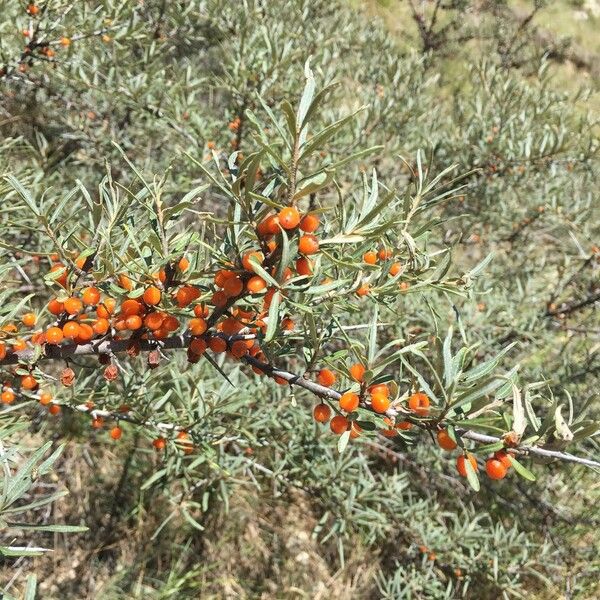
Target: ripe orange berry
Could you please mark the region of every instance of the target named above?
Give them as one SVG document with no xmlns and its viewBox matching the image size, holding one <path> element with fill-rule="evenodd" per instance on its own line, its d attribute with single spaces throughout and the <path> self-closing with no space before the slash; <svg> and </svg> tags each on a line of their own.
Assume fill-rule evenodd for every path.
<svg viewBox="0 0 600 600">
<path fill-rule="evenodd" d="M 209 316 L 209 311 L 208 307 L 203 304 L 199 305 L 194 306 L 194 315 L 199 318 L 205 318 Z"/>
<path fill-rule="evenodd" d="M 454 450 L 457 446 L 457 444 L 450 436 L 446 430 L 441 430 L 437 432 L 437 438 L 438 444 L 443 450 L 450 451 Z"/>
<path fill-rule="evenodd" d="M 46 331 L 45 336 L 47 343 L 54 344 L 58 344 L 62 341 L 64 336 L 62 330 L 58 327 L 51 327 Z"/>
<path fill-rule="evenodd" d="M 178 262 L 178 268 L 181 272 L 185 272 L 189 267 L 190 265 L 190 261 L 185 257 L 181 257 L 179 261 Z"/>
<path fill-rule="evenodd" d="M 4 342 L 0 342 L 0 361 L 2 361 L 6 356 L 7 352 L 6 345 Z"/>
<path fill-rule="evenodd" d="M 325 423 L 329 421 L 331 414 L 331 410 L 329 406 L 323 403 L 320 403 L 314 407 L 313 414 L 314 420 L 320 423 Z"/>
<path fill-rule="evenodd" d="M 379 383 L 375 384 L 368 387 L 368 392 L 371 394 L 382 394 L 386 396 L 386 397 L 389 396 L 389 389 L 386 383 Z"/>
<path fill-rule="evenodd" d="M 120 439 L 122 436 L 122 430 L 119 426 L 115 426 L 110 430 L 109 434 L 111 438 L 112 439 L 116 441 Z"/>
<path fill-rule="evenodd" d="M 144 302 L 148 305 L 153 306 L 159 304 L 161 299 L 161 293 L 159 289 L 154 286 L 150 286 L 144 291 L 143 298 Z"/>
<path fill-rule="evenodd" d="M 417 392 L 410 396 L 408 403 L 411 410 L 416 413 L 422 416 L 425 416 L 429 414 L 430 406 L 430 401 L 426 394 L 422 392 Z"/>
<path fill-rule="evenodd" d="M 133 283 L 131 279 L 126 275 L 125 274 L 122 274 L 118 275 L 118 282 L 121 288 L 126 289 L 124 290 L 131 291 L 133 288 Z"/>
<path fill-rule="evenodd" d="M 57 263 L 51 267 L 50 272 L 63 271 L 54 281 L 63 287 L 66 287 L 68 275 L 68 272 L 65 267 L 62 263 Z"/>
<path fill-rule="evenodd" d="M 219 337 L 211 337 L 208 343 L 209 347 L 212 351 L 216 353 L 220 353 L 224 352 L 227 348 L 226 341 Z"/>
<path fill-rule="evenodd" d="M 318 240 L 316 236 L 312 234 L 304 234 L 299 238 L 298 247 L 298 251 L 302 254 L 307 255 L 311 255 L 317 253 L 319 249 L 319 244 Z"/>
<path fill-rule="evenodd" d="M 62 37 L 61 36 L 60 41 L 61 46 L 66 47 L 70 46 L 71 42 L 71 39 L 67 37 Z"/>
<path fill-rule="evenodd" d="M 491 458 L 486 461 L 485 467 L 487 475 L 492 479 L 495 480 L 503 479 L 507 473 L 507 469 L 505 465 L 499 460 L 495 458 Z"/>
<path fill-rule="evenodd" d="M 397 431 L 394 427 L 394 423 L 393 422 L 390 418 L 386 417 L 383 418 L 384 422 L 387 426 L 387 428 L 381 430 L 382 435 L 386 437 L 391 438 L 397 435 Z"/>
<path fill-rule="evenodd" d="M 201 318 L 194 318 L 189 321 L 188 326 L 192 334 L 197 336 L 202 335 L 206 331 L 208 326 L 206 321 Z"/>
<path fill-rule="evenodd" d="M 45 405 L 46 405 L 50 404 L 53 398 L 52 396 L 53 395 L 48 392 L 44 392 L 40 394 L 39 400 L 40 404 Z"/>
<path fill-rule="evenodd" d="M 307 213 L 301 220 L 299 226 L 301 230 L 307 233 L 312 233 L 318 229 L 319 225 L 319 217 L 314 213 Z"/>
<path fill-rule="evenodd" d="M 138 315 L 131 315 L 126 318 L 125 323 L 127 329 L 132 330 L 137 330 L 141 328 L 143 323 L 142 318 Z"/>
<path fill-rule="evenodd" d="M 271 215 L 265 219 L 265 220 L 258 224 L 257 228 L 257 232 L 259 236 L 264 237 L 271 235 L 277 234 L 280 230 L 279 225 L 279 218 L 275 215 Z"/>
<path fill-rule="evenodd" d="M 104 421 L 103 417 L 99 416 L 97 416 L 92 419 L 91 424 L 92 428 L 97 429 L 99 429 L 103 427 Z"/>
<path fill-rule="evenodd" d="M 79 344 L 85 343 L 91 340 L 94 336 L 94 331 L 92 327 L 86 323 L 80 323 L 79 328 L 79 332 L 75 340 Z"/>
<path fill-rule="evenodd" d="M 465 455 L 461 455 L 457 459 L 456 464 L 458 472 L 461 476 L 465 477 L 467 476 Z M 467 457 L 474 471 L 477 471 L 478 469 L 477 461 L 473 455 L 467 452 Z"/>
<path fill-rule="evenodd" d="M 68 314 L 73 315 L 78 314 L 83 309 L 83 305 L 82 301 L 78 298 L 74 297 L 70 297 L 64 302 L 64 306 L 65 310 Z"/>
<path fill-rule="evenodd" d="M 239 277 L 235 276 L 226 280 L 223 286 L 223 292 L 229 297 L 235 297 L 241 294 L 243 290 L 244 285 L 242 281 Z"/>
<path fill-rule="evenodd" d="M 250 251 L 245 253 L 242 259 L 242 264 L 245 269 L 249 271 L 253 271 L 252 266 L 252 262 L 257 262 L 258 264 L 262 264 L 264 260 L 264 256 L 262 252 L 258 251 Z"/>
<path fill-rule="evenodd" d="M 332 386 L 336 380 L 336 375 L 329 369 L 325 368 L 320 370 L 317 376 L 317 380 L 320 385 L 328 387 Z"/>
<path fill-rule="evenodd" d="M 311 261 L 306 257 L 299 257 L 296 262 L 295 267 L 298 274 L 304 276 L 308 276 L 312 275 L 313 271 L 313 266 Z"/>
<path fill-rule="evenodd" d="M 216 308 L 220 308 L 224 307 L 227 303 L 228 299 L 227 295 L 222 291 L 218 291 L 213 294 L 211 298 L 211 302 Z"/>
<path fill-rule="evenodd" d="M 142 304 L 136 299 L 126 299 L 121 305 L 121 315 L 125 317 L 133 315 L 140 315 L 144 312 L 144 308 Z"/>
<path fill-rule="evenodd" d="M 495 453 L 494 454 L 494 458 L 498 460 L 504 465 L 506 469 L 509 469 L 512 465 L 509 455 L 506 451 L 502 450 Z"/>
<path fill-rule="evenodd" d="M 35 378 L 31 375 L 25 375 L 21 377 L 21 386 L 23 389 L 30 390 L 36 389 L 38 387 L 38 383 Z"/>
<path fill-rule="evenodd" d="M 79 334 L 80 330 L 80 325 L 75 321 L 67 321 L 63 326 L 62 331 L 64 338 L 68 338 L 72 339 L 76 338 Z M 48 337 L 48 331 L 45 336 Z"/>
<path fill-rule="evenodd" d="M 48 409 L 49 413 L 54 416 L 58 415 L 61 411 L 61 406 L 57 404 L 51 404 Z"/>
<path fill-rule="evenodd" d="M 339 403 L 341 409 L 347 412 L 352 412 L 358 408 L 359 404 L 359 397 L 356 393 L 350 392 L 345 392 L 340 399 Z"/>
<path fill-rule="evenodd" d="M 101 294 L 99 289 L 95 287 L 88 287 L 83 290 L 82 299 L 84 304 L 92 306 L 98 304 L 100 300 Z"/>
<path fill-rule="evenodd" d="M 281 210 L 278 215 L 279 223 L 284 229 L 289 230 L 294 228 L 298 226 L 300 222 L 300 215 L 298 211 L 295 207 L 286 207 Z"/>
<path fill-rule="evenodd" d="M 248 349 L 244 340 L 237 340 L 232 343 L 231 348 L 231 354 L 236 358 L 240 358 L 244 356 L 248 353 Z"/>
<path fill-rule="evenodd" d="M 110 327 L 110 324 L 108 320 L 104 318 L 98 318 L 92 326 L 94 332 L 98 335 L 103 335 L 107 333 Z"/>
<path fill-rule="evenodd" d="M 287 317 L 282 320 L 281 325 L 281 329 L 285 331 L 290 331 L 294 330 L 295 325 L 294 321 L 291 318 Z"/>
<path fill-rule="evenodd" d="M 12 389 L 8 389 L 3 392 L 2 391 L 1 397 L 2 403 L 7 404 L 11 404 L 15 399 L 15 394 Z"/>
<path fill-rule="evenodd" d="M 379 250 L 378 254 L 378 258 L 381 260 L 386 260 L 392 257 L 392 251 L 388 249 L 383 248 Z"/>
<path fill-rule="evenodd" d="M 337 415 L 333 417 L 330 423 L 330 428 L 333 433 L 340 435 L 348 429 L 349 422 L 347 418 L 341 415 Z"/>
<path fill-rule="evenodd" d="M 380 414 L 385 413 L 389 408 L 391 403 L 387 395 L 380 392 L 376 392 L 371 395 L 371 406 L 374 411 Z"/>
<path fill-rule="evenodd" d="M 395 276 L 401 272 L 402 268 L 402 267 L 401 263 L 397 262 L 391 265 L 389 271 L 390 276 L 394 277 Z"/>
<path fill-rule="evenodd" d="M 152 443 L 152 444 L 156 451 L 163 450 L 166 448 L 166 441 L 163 437 L 159 437 L 155 439 L 154 439 Z"/>
<path fill-rule="evenodd" d="M 55 315 L 57 316 L 61 314 L 64 310 L 64 306 L 62 302 L 60 302 L 55 298 L 48 303 L 47 307 L 50 313 Z"/>
<path fill-rule="evenodd" d="M 248 291 L 252 294 L 256 294 L 262 292 L 267 287 L 265 281 L 261 276 L 255 275 L 249 279 L 247 283 L 247 287 Z"/>
<path fill-rule="evenodd" d="M 195 355 L 200 356 L 206 351 L 208 344 L 204 339 L 196 338 L 190 342 L 190 349 Z"/>
<path fill-rule="evenodd" d="M 108 319 L 114 311 L 116 307 L 116 300 L 112 298 L 105 298 L 102 303 L 98 305 L 96 309 L 96 313 L 99 318 L 103 318 Z"/>
<path fill-rule="evenodd" d="M 27 327 L 32 327 L 35 325 L 36 321 L 36 315 L 33 313 L 27 313 L 23 315 L 22 320 L 23 324 Z"/>
<path fill-rule="evenodd" d="M 363 256 L 363 261 L 368 264 L 373 265 L 377 264 L 377 254 L 373 251 L 368 251 L 370 252 L 366 252 Z"/>
<path fill-rule="evenodd" d="M 365 371 L 366 371 L 365 367 L 362 364 L 358 363 L 351 366 L 349 370 L 350 377 L 357 382 L 362 382 L 364 378 Z"/>
<path fill-rule="evenodd" d="M 356 290 L 356 294 L 361 297 L 364 296 L 368 295 L 370 292 L 370 288 L 369 284 L 365 283 L 364 283 Z"/>
<path fill-rule="evenodd" d="M 350 434 L 350 438 L 353 439 L 359 437 L 362 432 L 362 428 L 354 421 L 353 420 L 351 427 Z"/>
<path fill-rule="evenodd" d="M 39 7 L 34 4 L 29 4 L 26 9 L 27 13 L 33 16 L 37 15 L 39 12 Z"/>
<path fill-rule="evenodd" d="M 396 428 L 402 430 L 409 430 L 411 429 L 413 425 L 408 421 L 402 421 L 396 424 Z"/>
<path fill-rule="evenodd" d="M 190 285 L 187 285 L 180 287 L 176 294 L 176 298 L 178 305 L 182 308 L 188 306 L 192 302 L 197 299 L 200 295 L 200 290 L 194 286 Z"/>
</svg>

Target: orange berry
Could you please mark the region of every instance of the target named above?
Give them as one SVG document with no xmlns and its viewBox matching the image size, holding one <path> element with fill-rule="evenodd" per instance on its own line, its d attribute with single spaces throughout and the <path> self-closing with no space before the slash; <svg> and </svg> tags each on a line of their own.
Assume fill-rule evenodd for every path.
<svg viewBox="0 0 600 600">
<path fill-rule="evenodd" d="M 20 385 L 21 384 L 22 389 L 31 390 L 35 389 L 38 387 L 38 383 L 35 378 L 31 375 L 25 375 L 21 377 Z"/>
<path fill-rule="evenodd" d="M 121 314 L 125 317 L 133 315 L 139 315 L 144 312 L 144 308 L 142 304 L 136 299 L 126 299 L 121 306 Z"/>
<path fill-rule="evenodd" d="M 216 353 L 220 353 L 224 352 L 227 348 L 226 341 L 219 337 L 211 337 L 208 343 L 209 348 Z"/>
<path fill-rule="evenodd" d="M 122 430 L 119 426 L 115 426 L 110 430 L 109 434 L 111 438 L 112 439 L 116 441 L 120 439 L 122 436 Z"/>
<path fill-rule="evenodd" d="M 142 318 L 138 315 L 131 315 L 126 318 L 125 323 L 127 329 L 132 330 L 137 330 L 141 328 L 143 323 Z"/>
<path fill-rule="evenodd" d="M 373 265 L 377 264 L 377 254 L 373 251 L 368 251 L 370 252 L 366 252 L 363 256 L 363 261 L 368 264 Z"/>
<path fill-rule="evenodd" d="M 314 213 L 307 213 L 301 220 L 299 226 L 301 230 L 307 233 L 312 233 L 318 229 L 319 225 L 319 217 Z"/>
<path fill-rule="evenodd" d="M 353 439 L 359 437 L 362 432 L 362 428 L 355 422 L 352 422 L 350 433 L 350 438 Z"/>
<path fill-rule="evenodd" d="M 248 353 L 248 349 L 244 340 L 237 340 L 232 343 L 231 348 L 231 354 L 236 358 L 240 358 L 244 356 Z"/>
<path fill-rule="evenodd" d="M 307 255 L 311 255 L 317 253 L 319 249 L 319 244 L 318 240 L 316 236 L 312 234 L 304 234 L 299 238 L 298 247 L 298 251 L 302 254 Z"/>
<path fill-rule="evenodd" d="M 286 207 L 281 210 L 278 215 L 280 226 L 287 230 L 293 229 L 298 226 L 300 222 L 300 215 L 298 211 L 295 207 Z"/>
<path fill-rule="evenodd" d="M 257 232 L 260 237 L 265 237 L 269 235 L 273 235 L 279 233 L 279 219 L 276 215 L 271 215 L 265 219 L 265 220 L 258 224 L 257 228 Z"/>
<path fill-rule="evenodd" d="M 402 430 L 409 430 L 411 429 L 413 425 L 408 421 L 402 421 L 396 424 L 396 428 Z"/>
<path fill-rule="evenodd" d="M 341 409 L 347 412 L 352 412 L 358 408 L 359 404 L 359 397 L 356 393 L 350 392 L 345 392 L 340 399 L 339 403 Z"/>
<path fill-rule="evenodd" d="M 357 382 L 362 382 L 364 378 L 365 371 L 366 371 L 365 367 L 362 364 L 358 363 L 351 366 L 349 370 L 349 373 L 352 379 Z"/>
<path fill-rule="evenodd" d="M 206 351 L 207 347 L 207 343 L 204 339 L 196 338 L 190 342 L 190 349 L 195 355 L 200 356 Z"/>
<path fill-rule="evenodd" d="M 387 426 L 387 428 L 381 430 L 382 435 L 386 437 L 391 438 L 397 435 L 397 431 L 394 427 L 394 423 L 393 422 L 390 418 L 386 417 L 385 416 L 384 421 L 384 422 Z"/>
<path fill-rule="evenodd" d="M 370 292 L 370 288 L 369 284 L 365 283 L 363 283 L 356 291 L 357 295 L 362 297 L 368 295 Z"/>
<path fill-rule="evenodd" d="M 71 42 L 71 39 L 67 37 L 62 37 L 61 36 L 60 41 L 61 46 L 66 47 L 70 46 Z"/>
<path fill-rule="evenodd" d="M 29 4 L 26 9 L 27 13 L 33 16 L 37 15 L 39 12 L 39 7 L 34 4 Z"/>
<path fill-rule="evenodd" d="M 340 435 L 345 432 L 348 428 L 349 422 L 347 418 L 341 415 L 337 415 L 333 417 L 330 423 L 330 428 L 333 433 Z"/>
<path fill-rule="evenodd" d="M 16 396 L 12 389 L 8 389 L 3 392 L 2 391 L 1 397 L 2 403 L 6 404 L 10 404 L 14 401 Z"/>
<path fill-rule="evenodd" d="M 70 297 L 64 302 L 64 306 L 65 310 L 68 314 L 73 315 L 78 314 L 83 309 L 83 305 L 82 301 L 78 298 L 74 297 Z"/>
<path fill-rule="evenodd" d="M 64 336 L 62 330 L 58 327 L 50 327 L 45 334 L 45 338 L 47 343 L 54 344 L 58 344 L 62 341 Z"/>
<path fill-rule="evenodd" d="M 93 323 L 92 327 L 95 334 L 99 335 L 103 335 L 107 333 L 110 327 L 110 324 L 108 320 L 104 318 L 99 318 Z"/>
<path fill-rule="evenodd" d="M 392 251 L 388 249 L 383 248 L 379 250 L 377 255 L 380 260 L 386 260 L 392 257 Z"/>
<path fill-rule="evenodd" d="M 296 262 L 295 267 L 298 274 L 304 276 L 308 276 L 312 275 L 313 271 L 313 267 L 312 263 L 309 258 L 305 257 L 299 257 Z"/>
<path fill-rule="evenodd" d="M 245 253 L 242 259 L 242 264 L 245 269 L 253 272 L 251 258 L 253 262 L 257 262 L 258 264 L 262 264 L 264 260 L 264 256 L 262 252 L 258 251 L 250 251 Z"/>
<path fill-rule="evenodd" d="M 457 444 L 450 436 L 446 430 L 441 430 L 437 432 L 437 440 L 438 444 L 443 450 L 450 451 L 454 450 L 457 446 Z"/>
<path fill-rule="evenodd" d="M 401 272 L 402 268 L 402 267 L 401 263 L 397 262 L 391 265 L 389 271 L 390 276 L 395 276 Z"/>
<path fill-rule="evenodd" d="M 131 279 L 126 275 L 125 274 L 122 274 L 118 275 L 118 282 L 121 288 L 126 289 L 124 290 L 131 291 L 133 288 L 133 283 Z"/>
<path fill-rule="evenodd" d="M 330 387 L 335 383 L 336 379 L 336 375 L 329 369 L 325 368 L 320 370 L 317 376 L 317 380 L 319 384 L 326 387 Z"/>
<path fill-rule="evenodd" d="M 76 266 L 78 269 L 83 270 L 86 262 L 87 261 L 87 257 L 79 257 L 74 261 Z"/>
<path fill-rule="evenodd" d="M 247 284 L 247 288 L 250 293 L 255 294 L 262 292 L 267 287 L 265 281 L 261 276 L 255 275 L 248 280 Z"/>
<path fill-rule="evenodd" d="M 101 294 L 99 289 L 95 287 L 88 287 L 83 290 L 82 299 L 84 304 L 89 305 L 97 305 L 100 300 Z"/>
<path fill-rule="evenodd" d="M 100 416 L 97 416 L 92 419 L 91 424 L 92 428 L 97 429 L 99 429 L 103 427 L 104 423 L 104 419 Z"/>
<path fill-rule="evenodd" d="M 105 298 L 102 303 L 98 305 L 96 309 L 96 313 L 99 318 L 103 318 L 108 319 L 114 311 L 116 307 L 116 300 L 112 298 Z"/>
<path fill-rule="evenodd" d="M 281 329 L 285 331 L 293 331 L 295 326 L 294 322 L 291 318 L 287 317 L 282 320 L 281 325 Z"/>
<path fill-rule="evenodd" d="M 48 409 L 49 413 L 54 416 L 58 415 L 61 411 L 61 406 L 57 404 L 51 404 Z"/>
<path fill-rule="evenodd" d="M 223 288 L 224 293 L 229 297 L 235 297 L 241 294 L 243 290 L 244 285 L 242 281 L 239 277 L 235 276 L 225 281 Z"/>
<path fill-rule="evenodd" d="M 233 277 L 235 277 L 235 273 L 232 271 L 221 269 L 215 273 L 214 279 L 215 285 L 222 288 L 227 280 Z"/>
<path fill-rule="evenodd" d="M 331 414 L 331 410 L 329 406 L 323 403 L 319 403 L 321 404 L 316 405 L 313 411 L 313 416 L 315 420 L 320 423 L 325 423 L 329 421 Z"/>
<path fill-rule="evenodd" d="M 389 408 L 391 403 L 387 395 L 379 392 L 371 395 L 371 406 L 374 411 L 381 414 L 385 413 Z"/>
<path fill-rule="evenodd" d="M 50 313 L 55 315 L 57 316 L 61 314 L 64 310 L 64 303 L 60 302 L 55 298 L 48 303 L 47 307 Z"/>
<path fill-rule="evenodd" d="M 181 257 L 179 261 L 178 262 L 178 269 L 182 272 L 186 272 L 190 265 L 190 261 L 185 257 Z"/>
<path fill-rule="evenodd" d="M 457 469 L 460 475 L 464 477 L 467 476 L 465 455 L 461 455 L 457 459 L 456 463 Z M 477 471 L 478 469 L 477 461 L 473 455 L 467 452 L 467 457 L 474 471 Z"/>
<path fill-rule="evenodd" d="M 143 299 L 146 304 L 151 306 L 159 304 L 161 297 L 161 293 L 159 289 L 154 286 L 150 286 L 145 290 L 143 295 Z"/>
<path fill-rule="evenodd" d="M 194 308 L 194 315 L 199 318 L 205 318 L 209 316 L 209 312 L 208 307 L 202 304 L 203 305 L 196 305 Z"/>
<path fill-rule="evenodd" d="M 22 320 L 23 324 L 27 327 L 32 327 L 35 325 L 36 321 L 36 315 L 33 313 L 27 313 L 23 315 Z"/>
<path fill-rule="evenodd" d="M 495 453 L 494 454 L 494 458 L 498 460 L 504 465 L 506 469 L 510 468 L 512 465 L 509 455 L 507 452 L 502 450 Z"/>
<path fill-rule="evenodd" d="M 27 344 L 25 340 L 20 338 L 13 341 L 12 348 L 13 352 L 20 352 L 26 349 L 27 348 Z"/>
<path fill-rule="evenodd" d="M 182 308 L 188 306 L 192 302 L 197 299 L 200 295 L 200 290 L 194 286 L 190 285 L 186 285 L 181 287 L 176 294 L 176 298 L 178 305 Z"/>
<path fill-rule="evenodd" d="M 86 323 L 81 323 L 79 326 L 79 332 L 75 340 L 78 343 L 85 343 L 89 341 L 93 338 L 95 333 L 92 327 Z"/>
<path fill-rule="evenodd" d="M 218 291 L 213 294 L 211 298 L 211 303 L 217 308 L 223 308 L 227 303 L 228 299 L 226 294 L 222 291 Z"/>
<path fill-rule="evenodd" d="M 499 460 L 495 458 L 491 458 L 486 461 L 485 467 L 487 475 L 492 479 L 495 480 L 503 479 L 507 473 L 507 467 Z"/>
<path fill-rule="evenodd" d="M 154 439 L 152 443 L 152 444 L 156 451 L 163 450 L 166 448 L 166 441 L 164 438 L 160 437 L 155 439 Z"/>
<path fill-rule="evenodd" d="M 76 338 L 79 334 L 80 330 L 80 325 L 75 321 L 67 321 L 63 326 L 62 331 L 64 338 L 68 338 L 72 339 Z M 48 337 L 48 331 L 45 336 Z"/>
<path fill-rule="evenodd" d="M 384 383 L 378 383 L 380 384 L 375 384 L 368 387 L 368 392 L 371 394 L 382 394 L 386 396 L 386 397 L 389 396 L 389 390 L 388 386 Z"/>
<path fill-rule="evenodd" d="M 417 392 L 410 396 L 408 403 L 411 410 L 422 416 L 425 416 L 429 414 L 430 406 L 430 401 L 426 394 L 422 392 Z"/>
<path fill-rule="evenodd" d="M 165 329 L 168 332 L 172 332 L 177 331 L 180 325 L 179 320 L 175 317 L 171 315 L 167 315 L 164 319 L 161 325 L 161 329 Z"/>
<path fill-rule="evenodd" d="M 68 272 L 65 267 L 62 263 L 57 263 L 51 267 L 50 272 L 63 271 L 54 281 L 63 287 L 66 287 L 68 275 Z"/>
<path fill-rule="evenodd" d="M 53 395 L 48 392 L 44 392 L 40 394 L 39 400 L 40 404 L 45 405 L 46 405 L 50 404 L 53 398 L 52 396 Z"/>
<path fill-rule="evenodd" d="M 201 318 L 194 318 L 189 321 L 188 326 L 192 334 L 197 336 L 202 335 L 206 331 L 208 326 L 206 321 Z"/>
</svg>

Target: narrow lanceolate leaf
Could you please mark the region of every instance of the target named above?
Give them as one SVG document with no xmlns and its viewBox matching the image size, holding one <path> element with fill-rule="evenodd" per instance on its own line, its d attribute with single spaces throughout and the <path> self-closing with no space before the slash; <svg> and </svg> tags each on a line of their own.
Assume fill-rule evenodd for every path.
<svg viewBox="0 0 600 600">
<path fill-rule="evenodd" d="M 26 556 L 24 557 L 33 556 L 38 556 L 46 552 L 50 552 L 52 550 L 48 548 L 38 547 L 14 546 L 0 546 L 0 555 L 11 557 Z"/>
<path fill-rule="evenodd" d="M 375 358 L 376 354 L 378 315 L 378 307 L 376 304 L 375 308 L 370 326 L 369 335 L 368 358 L 368 362 L 371 366 Z"/>
<path fill-rule="evenodd" d="M 465 460 L 465 468 L 468 482 L 473 489 L 477 492 L 480 490 L 480 483 L 477 474 L 472 465 L 470 460 Z"/>
<path fill-rule="evenodd" d="M 522 477 L 530 481 L 535 481 L 536 479 L 533 473 L 525 467 L 515 458 L 509 454 L 509 459 L 516 472 Z"/>
<path fill-rule="evenodd" d="M 23 600 L 35 600 L 37 583 L 37 579 L 35 574 L 28 574 L 26 581 L 26 586 L 24 594 Z"/>
<path fill-rule="evenodd" d="M 517 386 L 512 382 L 513 394 L 513 431 L 520 437 L 522 436 L 525 430 L 527 423 L 525 416 L 525 413 L 521 397 L 521 393 Z"/>
<path fill-rule="evenodd" d="M 56 524 L 50 525 L 35 525 L 23 523 L 8 523 L 6 528 L 11 529 L 30 530 L 48 532 L 70 533 L 83 532 L 88 531 L 88 527 L 83 526 L 65 525 Z"/>
<path fill-rule="evenodd" d="M 265 335 L 265 341 L 269 341 L 273 338 L 278 326 L 279 312 L 280 303 L 281 299 L 281 294 L 278 290 L 273 296 L 269 309 L 267 329 Z"/>
<path fill-rule="evenodd" d="M 343 432 L 338 441 L 338 450 L 340 454 L 343 453 L 347 446 L 350 438 L 350 430 L 346 430 L 348 431 Z"/>
</svg>

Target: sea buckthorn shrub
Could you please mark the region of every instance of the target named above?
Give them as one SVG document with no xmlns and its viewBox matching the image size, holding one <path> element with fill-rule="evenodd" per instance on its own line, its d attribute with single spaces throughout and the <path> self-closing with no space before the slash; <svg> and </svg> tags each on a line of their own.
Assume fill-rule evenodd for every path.
<svg viewBox="0 0 600 600">
<path fill-rule="evenodd" d="M 1 25 L 0 292 L 1 447 L 6 486 L 0 513 L 7 525 L 0 549 L 8 571 L 23 554 L 28 566 L 6 591 L 14 596 L 39 584 L 41 597 L 223 596 L 228 588 L 215 565 L 224 561 L 241 597 L 303 591 L 361 596 L 488 597 L 560 590 L 564 570 L 590 561 L 594 550 L 575 541 L 592 533 L 593 517 L 582 516 L 593 500 L 594 473 L 577 463 L 595 458 L 598 368 L 593 333 L 597 307 L 597 141 L 589 117 L 552 88 L 547 62 L 530 78 L 492 58 L 449 79 L 437 58 L 401 49 L 380 22 L 365 27 L 365 15 L 333 2 L 106 2 L 10 4 Z M 77 556 L 55 549 L 55 559 L 46 558 L 53 541 L 44 532 L 65 533 Z M 62 519 L 38 513 L 52 501 Z M 344 575 L 344 591 L 331 581 L 338 568 Z M 593 573 L 575 584 L 588 592 Z M 59 479 L 46 482 L 51 465 Z"/>
</svg>

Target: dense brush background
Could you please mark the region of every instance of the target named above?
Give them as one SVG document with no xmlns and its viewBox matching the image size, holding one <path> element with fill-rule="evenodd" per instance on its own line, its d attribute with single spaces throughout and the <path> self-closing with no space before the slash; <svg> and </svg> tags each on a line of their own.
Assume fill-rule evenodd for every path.
<svg viewBox="0 0 600 600">
<path fill-rule="evenodd" d="M 440 225 L 429 241 L 433 248 L 451 243 L 457 272 L 465 272 L 493 251 L 494 256 L 477 283 L 476 292 L 456 304 L 465 336 L 483 358 L 517 341 L 503 361 L 507 368 L 519 363 L 522 381 L 546 381 L 566 411 L 598 417 L 600 323 L 596 304 L 600 266 L 592 248 L 600 243 L 598 180 L 600 2 L 592 0 L 528 1 L 449 0 L 434 14 L 436 2 L 311 0 L 219 1 L 101 0 L 75 3 L 56 30 L 71 36 L 108 29 L 109 42 L 95 34 L 57 52 L 57 62 L 35 63 L 25 74 L 0 80 L 0 173 L 12 172 L 31 187 L 51 195 L 69 189 L 77 178 L 89 189 L 97 189 L 111 165 L 111 177 L 126 184 L 133 176 L 113 140 L 143 173 L 168 175 L 165 194 L 178 199 L 203 180 L 185 152 L 203 161 L 209 140 L 229 154 L 233 137 L 243 151 L 253 144 L 244 128 L 233 134 L 226 125 L 247 109 L 262 114 L 257 92 L 274 108 L 285 98 L 295 104 L 303 87 L 303 66 L 308 56 L 319 83 L 340 82 L 322 115 L 323 123 L 365 104 L 369 107 L 331 151 L 333 156 L 382 143 L 384 150 L 347 169 L 341 186 L 355 186 L 360 171 L 375 168 L 387 188 L 403 187 L 408 173 L 398 155 L 412 162 L 420 148 L 433 175 L 451 165 L 468 174 L 461 199 L 435 208 Z M 105 432 L 91 432 L 87 420 L 71 413 L 52 421 L 36 409 L 21 445 L 36 447 L 46 440 L 70 442 L 53 470 L 30 494 L 69 490 L 35 519 L 87 525 L 87 533 L 38 535 L 37 541 L 54 547 L 54 553 L 38 558 L 5 559 L 0 566 L 0 581 L 15 598 L 22 594 L 26 574 L 36 572 L 40 598 L 174 598 L 597 598 L 600 594 L 598 473 L 569 465 L 535 466 L 535 484 L 513 477 L 473 493 L 454 473 L 453 465 L 424 434 L 412 445 L 400 444 L 393 454 L 361 441 L 339 456 L 334 441 L 311 421 L 311 399 L 234 371 L 232 388 L 206 363 L 189 368 L 181 355 L 167 367 L 179 373 L 175 394 L 202 397 L 207 446 L 193 464 L 171 455 L 164 461 L 151 450 L 146 433 L 127 427 L 121 444 L 110 443 Z M 457 321 L 447 297 L 409 295 L 388 336 L 416 328 L 433 332 Z M 20 1 L 0 0 L 0 64 L 20 54 L 28 18 Z M 1 238 L 12 243 L 12 215 L 6 203 L 0 216 Z M 43 235 L 32 228 L 30 246 L 51 251 Z M 199 210 L 221 211 L 218 197 L 209 197 Z M 587 454 L 599 451 L 593 439 L 584 447 Z M 137 380 L 122 395 L 135 398 Z"/>
</svg>

